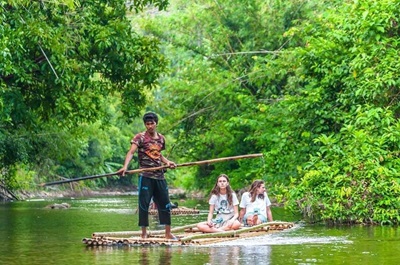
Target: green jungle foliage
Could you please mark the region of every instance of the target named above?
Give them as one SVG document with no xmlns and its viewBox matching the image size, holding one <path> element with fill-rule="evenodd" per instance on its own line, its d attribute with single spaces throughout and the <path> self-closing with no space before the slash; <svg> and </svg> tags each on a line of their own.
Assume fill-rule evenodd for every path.
<svg viewBox="0 0 400 265">
<path fill-rule="evenodd" d="M 126 1 L 66 1 L 1 1 L 0 47 L 2 59 L 0 63 L 0 157 L 2 173 L 15 186 L 25 187 L 22 176 L 29 182 L 47 181 L 54 174 L 68 177 L 109 172 L 119 168 L 127 150 L 130 137 L 143 129 L 142 121 L 133 119 L 146 110 L 155 110 L 161 117 L 159 131 L 167 136 L 167 157 L 178 163 L 254 153 L 264 153 L 263 159 L 246 159 L 169 171 L 168 175 L 171 185 L 208 192 L 220 173 L 230 175 L 232 187 L 237 190 L 245 188 L 255 179 L 266 179 L 270 197 L 303 214 L 309 222 L 391 224 L 399 224 L 400 195 L 399 156 L 400 149 L 399 98 L 400 3 L 394 0 L 324 1 L 289 0 L 268 0 Z M 94 187 L 109 185 L 132 184 L 130 179 L 115 178 L 82 184 Z"/>
<path fill-rule="evenodd" d="M 247 160 L 205 166 L 189 177 L 187 188 L 194 187 L 209 191 L 220 173 L 228 173 L 235 189 L 244 188 L 256 178 L 268 180 L 270 195 L 296 210 L 300 210 L 310 221 L 324 221 L 338 223 L 399 223 L 399 140 L 398 136 L 399 54 L 399 5 L 398 1 L 288 1 L 176 1 L 171 1 L 168 13 L 146 15 L 140 24 L 144 32 L 160 38 L 163 43 L 163 51 L 170 60 L 170 75 L 162 79 L 160 88 L 155 91 L 163 101 L 162 108 L 173 126 L 172 131 L 177 142 L 174 151 L 178 156 L 199 160 L 211 157 L 263 152 L 264 161 Z"/>
<path fill-rule="evenodd" d="M 134 9 L 138 11 L 153 3 L 161 9 L 166 7 L 167 2 L 163 0 L 133 1 L 129 5 L 123 0 L 108 1 L 104 0 L 66 0 L 46 1 L 10 0 L 0 2 L 0 165 L 0 175 L 10 187 L 19 187 L 14 178 L 17 172 L 24 168 L 37 171 L 39 178 L 58 174 L 68 177 L 107 170 L 113 165 L 113 156 L 121 156 L 120 143 L 123 143 L 125 153 L 127 140 L 120 130 L 140 114 L 144 107 L 149 89 L 155 88 L 159 74 L 165 71 L 166 62 L 164 56 L 160 53 L 157 39 L 143 36 L 133 31 L 127 12 Z"/>
<path fill-rule="evenodd" d="M 319 4 L 294 1 L 260 1 L 256 0 L 244 1 L 182 1 L 176 0 L 171 2 L 168 13 L 147 14 L 140 25 L 145 33 L 158 37 L 163 41 L 165 54 L 170 60 L 170 75 L 161 80 L 161 85 L 157 92 L 162 95 L 163 108 L 170 118 L 170 124 L 176 124 L 172 130 L 177 142 L 174 153 L 192 160 L 201 160 L 210 158 L 262 152 L 266 154 L 263 161 L 244 160 L 201 167 L 189 183 L 195 183 L 195 188 L 211 189 L 215 179 L 221 172 L 228 173 L 235 188 L 239 189 L 247 186 L 256 178 L 266 178 L 271 181 L 288 182 L 288 177 L 296 172 L 297 166 L 307 161 L 307 156 L 299 156 L 295 153 L 309 152 L 312 147 L 310 137 L 298 143 L 296 138 L 287 141 L 288 136 L 281 132 L 281 122 L 287 112 L 287 109 L 273 109 L 278 118 L 266 115 L 266 106 L 279 100 L 283 95 L 283 82 L 275 83 L 271 76 L 272 85 L 267 83 L 269 79 L 265 71 L 255 69 L 258 58 L 273 60 L 286 48 L 303 43 L 284 36 L 285 32 L 302 20 L 312 15 L 313 10 L 320 9 Z M 283 151 L 288 155 L 277 158 Z M 278 73 L 283 70 L 273 70 Z"/>
<path fill-rule="evenodd" d="M 400 190 L 399 159 L 400 136 L 399 131 L 399 92 L 400 78 L 397 70 L 400 65 L 399 58 L 399 29 L 400 1 L 353 1 L 327 13 L 319 18 L 318 26 L 305 24 L 301 27 L 293 28 L 289 34 L 302 33 L 307 46 L 293 50 L 296 59 L 293 70 L 296 74 L 292 79 L 290 100 L 300 103 L 293 105 L 299 113 L 310 113 L 309 125 L 321 123 L 329 127 L 329 131 L 312 137 L 313 143 L 319 146 L 318 152 L 310 153 L 310 160 L 299 171 L 300 178 L 294 178 L 285 195 L 291 204 L 299 206 L 306 216 L 336 223 L 399 223 Z M 312 101 L 303 100 L 312 97 Z"/>
</svg>

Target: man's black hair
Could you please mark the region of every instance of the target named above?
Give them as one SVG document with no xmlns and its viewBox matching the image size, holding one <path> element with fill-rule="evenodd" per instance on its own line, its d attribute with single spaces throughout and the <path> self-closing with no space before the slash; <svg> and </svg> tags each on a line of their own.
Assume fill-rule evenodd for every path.
<svg viewBox="0 0 400 265">
<path fill-rule="evenodd" d="M 149 121 L 154 121 L 157 125 L 158 123 L 158 118 L 157 114 L 156 114 L 153 112 L 149 112 L 145 114 L 144 114 L 143 118 L 143 122 L 145 123 Z"/>
</svg>

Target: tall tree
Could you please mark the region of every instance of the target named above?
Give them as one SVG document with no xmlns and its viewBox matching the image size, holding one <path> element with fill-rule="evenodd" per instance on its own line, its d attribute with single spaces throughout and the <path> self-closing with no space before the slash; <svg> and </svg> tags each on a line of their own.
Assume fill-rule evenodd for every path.
<svg viewBox="0 0 400 265">
<path fill-rule="evenodd" d="M 323 220 L 331 222 L 390 223 L 399 223 L 400 188 L 399 129 L 399 75 L 397 69 L 399 65 L 399 2 L 388 0 L 378 2 L 369 0 L 345 3 L 336 9 L 327 11 L 319 20 L 315 28 L 308 25 L 291 30 L 304 37 L 307 42 L 306 46 L 293 51 L 295 74 L 288 90 L 292 92 L 291 97 L 286 98 L 293 102 L 294 116 L 299 118 L 299 112 L 306 125 L 305 131 L 319 147 L 317 151 L 310 154 L 311 158 L 305 167 L 299 170 L 302 178 L 294 179 L 287 192 L 291 204 L 301 209 L 305 215 L 315 220 Z M 316 128 L 324 126 L 329 128 L 329 132 L 311 130 L 313 124 Z"/>
<path fill-rule="evenodd" d="M 79 138 L 80 134 L 70 135 L 79 131 L 75 129 L 81 125 L 98 121 L 108 121 L 107 105 L 111 96 L 120 98 L 121 103 L 118 107 L 123 113 L 127 121 L 131 121 L 140 111 L 146 103 L 146 90 L 153 89 L 160 74 L 165 70 L 165 60 L 159 50 L 159 42 L 154 38 L 143 36 L 132 30 L 131 23 L 127 16 L 129 10 L 139 11 L 152 3 L 161 10 L 166 8 L 168 1 L 162 0 L 148 0 L 127 2 L 123 0 L 61 0 L 47 1 L 9 0 L 0 2 L 0 163 L 1 176 L 8 178 L 13 175 L 11 171 L 17 163 L 30 163 L 56 139 L 45 131 L 69 131 L 68 138 Z M 65 143 L 70 140 L 64 138 Z"/>
<path fill-rule="evenodd" d="M 283 34 L 290 28 L 310 16 L 314 10 L 321 10 L 321 2 L 305 1 L 261 1 L 257 0 L 239 1 L 211 1 L 205 0 L 192 2 L 173 0 L 168 14 L 162 14 L 147 16 L 142 26 L 147 34 L 152 34 L 164 41 L 166 57 L 171 58 L 171 75 L 162 79 L 162 86 L 158 93 L 165 95 L 164 109 L 174 120 L 170 124 L 177 124 L 174 129 L 175 135 L 179 140 L 174 151 L 194 159 L 205 159 L 213 157 L 259 152 L 267 153 L 263 164 L 258 161 L 239 161 L 203 168 L 194 179 L 195 183 L 203 188 L 209 188 L 211 178 L 220 171 L 231 174 L 233 184 L 242 186 L 250 183 L 253 178 L 269 175 L 271 179 L 277 175 L 285 177 L 296 170 L 296 165 L 290 163 L 296 156 L 281 158 L 279 154 L 283 144 L 278 139 L 280 117 L 287 113 L 283 109 L 274 111 L 279 120 L 265 117 L 265 103 L 273 103 L 284 94 L 283 90 L 286 80 L 274 80 L 272 75 L 280 72 L 268 73 L 256 70 L 259 60 L 272 61 L 286 48 L 302 44 L 302 40 Z M 276 165 L 281 165 L 280 171 L 276 172 Z"/>
<path fill-rule="evenodd" d="M 232 183 L 244 185 L 257 176 L 282 183 L 282 194 L 292 206 L 299 207 L 302 212 L 313 219 L 334 222 L 399 223 L 399 135 L 398 64 L 399 2 L 392 0 L 377 1 L 368 0 L 344 2 L 336 1 L 213 1 L 202 0 L 194 3 L 175 1 L 176 11 L 165 16 L 157 16 L 143 28 L 165 40 L 167 53 L 181 60 L 171 62 L 172 74 L 162 82 L 162 92 L 169 91 L 167 98 L 172 104 L 164 110 L 180 114 L 177 136 L 184 136 L 181 153 L 194 156 L 230 154 L 236 152 L 261 151 L 265 153 L 266 167 L 254 170 L 250 166 L 240 167 L 236 164 L 220 165 L 202 169 L 193 181 L 199 188 L 210 184 L 209 174 L 227 172 L 233 177 Z M 162 22 L 163 31 L 158 30 Z"/>
</svg>

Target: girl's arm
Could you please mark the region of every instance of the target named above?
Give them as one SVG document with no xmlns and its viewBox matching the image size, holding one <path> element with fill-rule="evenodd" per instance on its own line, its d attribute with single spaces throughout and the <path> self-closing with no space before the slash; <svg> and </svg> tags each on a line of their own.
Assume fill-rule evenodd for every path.
<svg viewBox="0 0 400 265">
<path fill-rule="evenodd" d="M 211 227 L 213 226 L 213 225 L 212 221 L 214 212 L 215 206 L 214 204 L 210 204 L 209 209 L 209 211 L 207 219 L 207 225 Z"/>
<path fill-rule="evenodd" d="M 234 205 L 234 215 L 233 220 L 234 220 L 238 219 L 239 215 L 238 205 Z"/>
<path fill-rule="evenodd" d="M 269 222 L 272 222 L 273 220 L 272 213 L 269 205 L 268 207 L 267 205 L 266 209 L 267 217 Z"/>
<path fill-rule="evenodd" d="M 238 228 L 234 228 L 233 227 L 235 223 L 238 223 L 239 212 L 238 207 L 239 209 L 238 205 L 235 205 L 233 206 L 234 210 L 234 214 L 233 218 L 228 221 L 227 224 L 227 228 L 228 226 L 231 230 L 233 228 L 233 229 L 237 229 Z"/>
<path fill-rule="evenodd" d="M 246 208 L 241 208 L 239 216 L 239 221 L 242 222 L 243 220 L 243 218 L 246 213 Z"/>
</svg>

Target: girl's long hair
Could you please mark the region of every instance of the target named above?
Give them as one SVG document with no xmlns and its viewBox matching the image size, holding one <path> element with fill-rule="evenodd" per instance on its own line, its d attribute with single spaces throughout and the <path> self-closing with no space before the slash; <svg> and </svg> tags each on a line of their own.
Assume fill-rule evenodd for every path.
<svg viewBox="0 0 400 265">
<path fill-rule="evenodd" d="M 210 197 L 213 195 L 219 196 L 220 194 L 220 189 L 218 185 L 218 182 L 219 178 L 224 177 L 227 181 L 229 185 L 230 183 L 229 177 L 225 174 L 220 174 L 222 175 L 219 175 L 213 188 L 211 191 L 211 193 Z M 230 185 L 226 187 L 227 200 L 228 200 L 229 205 L 233 205 L 233 199 L 232 199 L 234 191 L 232 189 Z"/>
<path fill-rule="evenodd" d="M 252 184 L 250 188 L 249 187 L 249 191 L 251 198 L 251 202 L 254 202 L 257 197 L 260 194 L 257 194 L 257 189 L 263 184 L 265 184 L 266 183 L 262 180 L 255 180 Z M 262 193 L 262 197 L 264 197 L 263 195 Z"/>
</svg>

